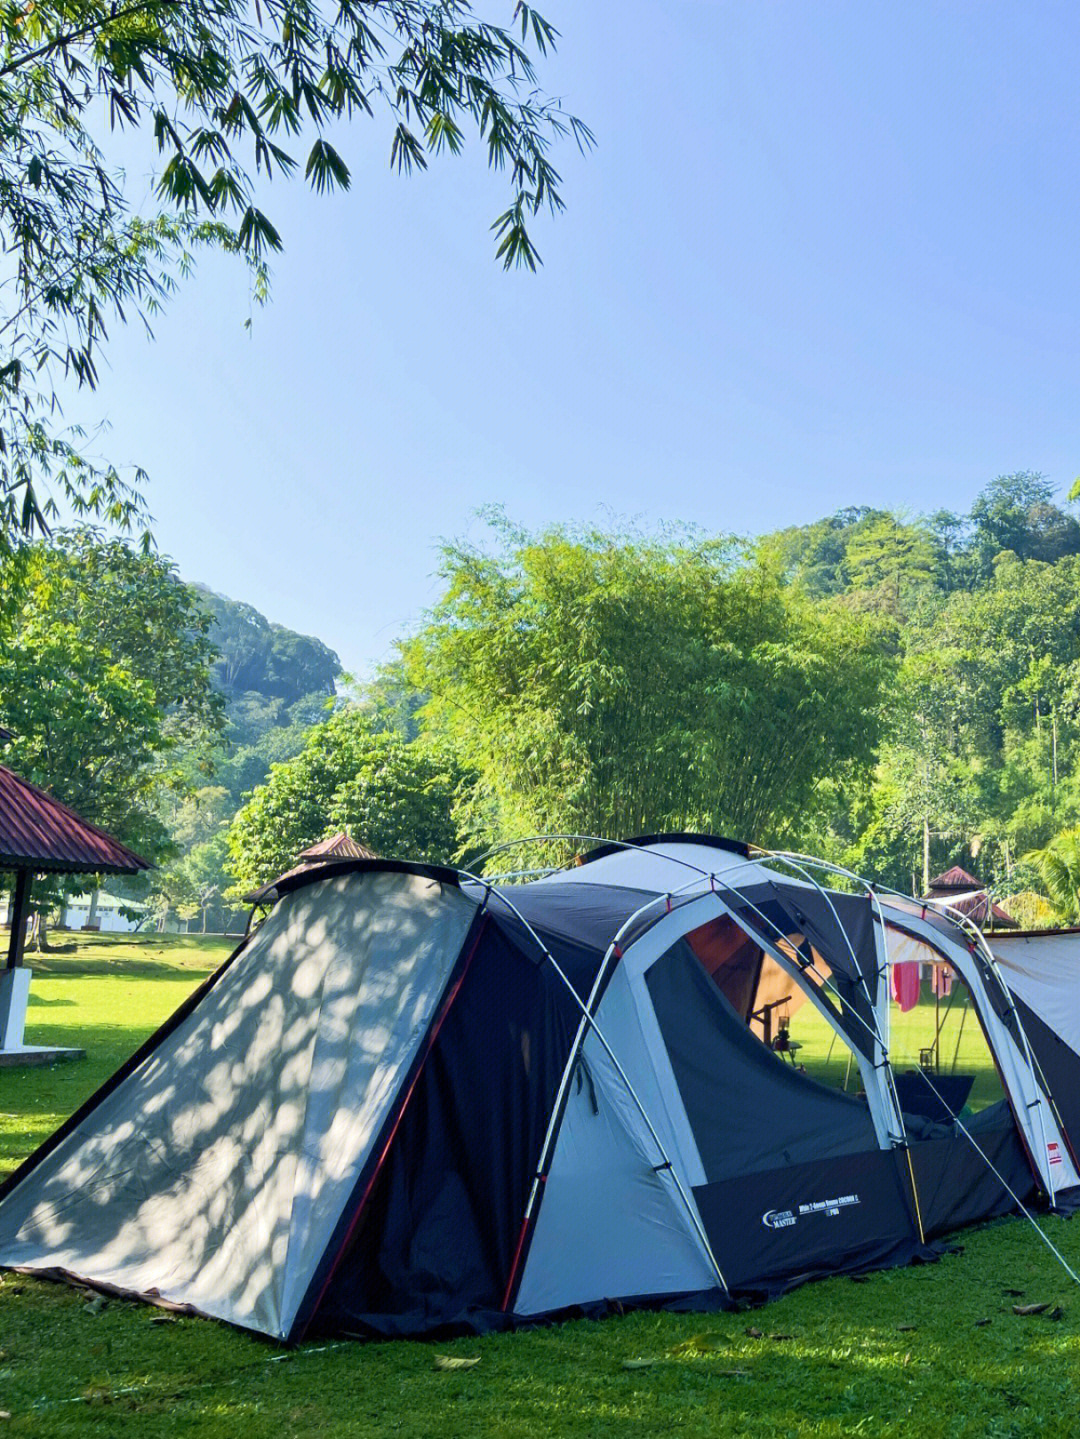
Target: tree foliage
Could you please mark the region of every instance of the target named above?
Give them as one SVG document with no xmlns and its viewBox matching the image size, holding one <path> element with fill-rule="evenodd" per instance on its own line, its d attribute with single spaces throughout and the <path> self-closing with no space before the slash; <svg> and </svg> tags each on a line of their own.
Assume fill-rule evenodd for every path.
<svg viewBox="0 0 1080 1439">
<path fill-rule="evenodd" d="M 563 831 L 620 836 L 667 828 L 724 832 L 763 840 L 793 832 L 822 775 L 867 765 L 873 756 L 881 689 L 887 666 L 873 622 L 807 604 L 768 566 L 750 563 L 734 542 L 649 538 L 557 529 L 534 537 L 501 527 L 492 552 L 450 545 L 444 553 L 445 596 L 405 653 L 412 684 L 427 694 L 425 725 L 448 738 L 478 776 L 469 814 L 476 835 Z"/>
<path fill-rule="evenodd" d="M 229 864 L 238 894 L 264 883 L 295 864 L 298 853 L 316 841 L 343 828 L 380 855 L 443 862 L 450 860 L 459 848 L 454 809 L 460 778 L 455 764 L 439 746 L 407 742 L 395 733 L 376 729 L 367 713 L 351 706 L 310 731 L 305 748 L 291 760 L 272 766 L 268 781 L 256 789 L 232 821 L 228 834 Z"/>
<path fill-rule="evenodd" d="M 171 781 L 170 756 L 183 744 L 194 745 L 214 736 L 222 724 L 222 703 L 211 685 L 209 620 L 168 560 L 84 530 L 25 548 L 0 567 L 4 598 L 0 611 L 0 706 L 4 723 L 15 735 L 6 757 L 17 770 L 153 859 L 169 839 L 157 811 L 157 794 Z"/>
<path fill-rule="evenodd" d="M 583 148 L 592 142 L 588 128 L 540 91 L 534 65 L 556 45 L 556 31 L 535 9 L 517 0 L 500 24 L 476 15 L 468 0 L 342 0 L 329 7 L 308 0 L 106 0 L 18 0 L 0 7 L 0 240 L 10 262 L 0 301 L 0 546 L 45 524 L 59 497 L 76 511 L 131 525 L 141 513 L 140 481 L 93 460 L 80 435 L 58 427 L 54 409 L 62 382 L 94 387 L 109 327 L 137 314 L 149 322 L 205 246 L 240 254 L 252 267 L 256 298 L 266 297 L 268 258 L 283 244 L 277 228 L 255 201 L 260 182 L 298 173 L 318 192 L 350 185 L 350 168 L 335 145 L 342 123 L 355 117 L 381 120 L 388 132 L 390 164 L 403 173 L 425 169 L 433 156 L 459 154 L 471 131 L 509 182 L 509 207 L 494 220 L 496 254 L 505 265 L 537 266 L 529 219 L 563 207 L 560 177 L 550 158 L 551 142 L 570 135 Z M 154 211 L 133 212 L 122 176 L 99 133 L 102 115 L 108 128 L 145 130 L 156 150 Z"/>
<path fill-rule="evenodd" d="M 1025 858 L 1035 868 L 1042 886 L 1061 920 L 1071 925 L 1080 924 L 1080 827 L 1073 826 L 1061 832 L 1043 848 L 1030 852 Z"/>
</svg>

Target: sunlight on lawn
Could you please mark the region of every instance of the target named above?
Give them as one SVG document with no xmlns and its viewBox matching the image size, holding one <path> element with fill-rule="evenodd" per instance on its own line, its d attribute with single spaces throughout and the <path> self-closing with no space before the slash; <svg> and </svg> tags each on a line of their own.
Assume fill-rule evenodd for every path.
<svg viewBox="0 0 1080 1439">
<path fill-rule="evenodd" d="M 933 1046 L 938 1017 L 941 1025 L 938 1052 L 938 1074 L 974 1074 L 974 1082 L 966 1107 L 976 1112 L 999 1100 L 1003 1093 L 993 1060 L 965 988 L 957 983 L 950 998 L 941 999 L 939 1015 L 928 984 L 924 985 L 919 1005 L 904 1015 L 896 1004 L 890 1005 L 890 1054 L 897 1075 L 918 1068 L 920 1050 Z M 793 1014 L 790 1024 L 790 1039 L 801 1046 L 795 1057 L 813 1078 L 855 1094 L 862 1088 L 858 1070 L 847 1048 L 813 1006 L 806 1002 Z"/>
</svg>

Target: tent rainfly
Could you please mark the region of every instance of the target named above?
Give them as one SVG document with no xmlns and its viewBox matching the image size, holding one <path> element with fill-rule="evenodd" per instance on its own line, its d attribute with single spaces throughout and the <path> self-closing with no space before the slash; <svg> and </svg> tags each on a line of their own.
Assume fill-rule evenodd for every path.
<svg viewBox="0 0 1080 1439">
<path fill-rule="evenodd" d="M 861 887 L 825 887 L 825 866 L 710 837 L 677 835 L 602 845 L 569 870 L 481 881 L 450 868 L 388 860 L 343 860 L 281 880 L 270 915 L 154 1037 L 0 1188 L 0 1263 L 184 1308 L 286 1341 L 314 1332 L 393 1336 L 505 1327 L 572 1313 L 602 1314 L 612 1302 L 706 1308 L 777 1293 L 807 1277 L 900 1264 L 931 1255 L 941 1234 L 1034 1201 L 1066 1210 L 1080 1193 L 1075 1130 L 1030 1047 L 1020 1015 L 979 932 L 920 903 Z M 1007 1091 L 1000 1104 L 942 1125 L 902 1109 L 888 1058 L 889 959 L 925 952 L 963 979 Z M 803 996 L 851 1048 L 865 1093 L 860 1098 L 820 1084 L 766 1046 L 751 1027 L 766 970 Z M 1074 1052 L 1065 1081 L 1078 1085 L 1080 1055 Z"/>
<path fill-rule="evenodd" d="M 131 874 L 151 868 L 147 862 L 71 809 L 4 766 L 0 765 L 0 872 L 13 873 L 15 883 L 10 915 L 10 933 L 5 970 L 0 973 L 0 1053 L 21 1053 L 30 975 L 22 963 L 33 876 L 40 873 L 94 873 Z"/>
</svg>

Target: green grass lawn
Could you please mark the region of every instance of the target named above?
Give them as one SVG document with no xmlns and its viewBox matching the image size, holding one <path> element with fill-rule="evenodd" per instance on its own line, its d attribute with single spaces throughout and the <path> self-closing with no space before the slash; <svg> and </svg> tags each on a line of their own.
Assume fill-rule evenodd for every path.
<svg viewBox="0 0 1080 1439">
<path fill-rule="evenodd" d="M 640 1314 L 443 1344 L 316 1342 L 288 1352 L 210 1321 L 165 1316 L 146 1306 L 112 1300 L 103 1306 L 68 1287 L 8 1274 L 0 1281 L 0 1412 L 0 1435 L 207 1436 L 211 1439 L 400 1435 L 410 1439 L 535 1435 L 848 1436 L 1071 1436 L 1080 1434 L 1080 1294 L 1024 1222 L 1009 1220 L 959 1235 L 965 1251 L 931 1266 L 809 1285 L 760 1311 L 715 1315 Z M 85 1046 L 88 1060 L 43 1071 L 0 1071 L 0 1173 L 9 1168 L 94 1088 L 229 950 L 222 941 L 155 936 L 139 940 L 89 939 L 72 954 L 36 963 L 30 1041 Z M 1045 1232 L 1080 1267 L 1080 1221 L 1043 1220 Z M 1063 1311 L 1061 1319 L 1016 1316 L 1013 1304 L 1045 1301 Z M 435 1368 L 437 1354 L 479 1359 L 474 1368 L 447 1372 Z"/>
<path fill-rule="evenodd" d="M 919 1068 L 919 1050 L 932 1046 L 939 1032 L 938 1059 L 940 1074 L 965 1073 L 975 1076 L 967 1107 L 975 1112 L 1003 1098 L 1003 1092 L 992 1057 L 965 987 L 957 983 L 952 1000 L 942 999 L 939 1009 L 926 983 L 919 1004 L 905 1014 L 894 1004 L 890 1006 L 890 1052 L 896 1073 Z M 850 1052 L 811 1003 L 805 1003 L 790 1017 L 790 1038 L 801 1045 L 796 1057 L 813 1077 L 832 1085 L 854 1092 L 861 1087 L 857 1065 L 848 1063 Z"/>
</svg>

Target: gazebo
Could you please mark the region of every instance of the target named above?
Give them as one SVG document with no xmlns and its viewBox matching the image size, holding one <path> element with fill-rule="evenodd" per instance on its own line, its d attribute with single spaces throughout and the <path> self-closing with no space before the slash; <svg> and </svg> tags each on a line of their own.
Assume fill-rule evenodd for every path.
<svg viewBox="0 0 1080 1439">
<path fill-rule="evenodd" d="M 0 764 L 0 871 L 15 875 L 10 915 L 10 932 L 5 969 L 0 970 L 0 1064 L 43 1063 L 66 1053 L 23 1044 L 23 1037 L 31 971 L 24 966 L 24 949 L 33 878 L 36 874 L 61 873 L 133 874 L 150 868 L 149 863 L 48 794 Z"/>
<path fill-rule="evenodd" d="M 344 859 L 373 859 L 377 857 L 371 849 L 353 838 L 345 831 L 341 831 L 304 849 L 297 857 L 295 865 L 283 874 L 242 896 L 243 901 L 254 906 L 273 903 L 278 897 L 276 887 L 280 881 L 332 862 Z"/>
<path fill-rule="evenodd" d="M 987 890 L 976 877 L 958 865 L 954 866 L 931 879 L 924 899 L 945 904 L 970 918 L 978 925 L 995 929 L 1019 929 L 1017 921 L 1000 906 L 992 901 Z"/>
</svg>

